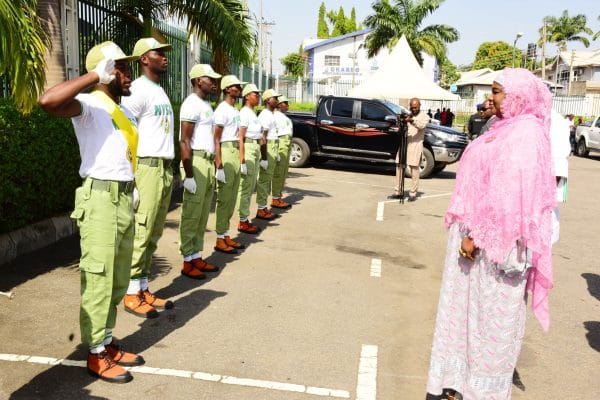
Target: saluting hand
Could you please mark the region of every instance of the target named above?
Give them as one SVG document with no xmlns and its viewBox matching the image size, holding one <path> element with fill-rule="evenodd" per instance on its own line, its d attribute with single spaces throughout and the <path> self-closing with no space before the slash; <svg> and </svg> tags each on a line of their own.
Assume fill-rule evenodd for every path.
<svg viewBox="0 0 600 400">
<path fill-rule="evenodd" d="M 108 84 L 114 80 L 115 76 L 113 73 L 115 66 L 115 61 L 111 59 L 102 59 L 93 70 L 99 77 L 99 82 L 102 84 Z"/>
</svg>

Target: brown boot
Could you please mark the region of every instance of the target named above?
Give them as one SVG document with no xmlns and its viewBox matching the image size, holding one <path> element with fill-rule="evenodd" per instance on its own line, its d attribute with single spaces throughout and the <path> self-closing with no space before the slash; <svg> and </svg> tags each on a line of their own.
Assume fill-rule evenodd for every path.
<svg viewBox="0 0 600 400">
<path fill-rule="evenodd" d="M 233 254 L 237 253 L 236 249 L 227 244 L 224 238 L 217 238 L 216 242 L 216 246 L 213 248 L 216 250 L 224 253 Z"/>
<path fill-rule="evenodd" d="M 155 308 L 146 302 L 143 295 L 141 290 L 136 294 L 131 295 L 127 293 L 124 297 L 124 309 L 128 312 L 140 317 L 147 318 L 155 318 L 159 315 Z"/>
<path fill-rule="evenodd" d="M 106 351 L 113 360 L 117 363 L 124 366 L 135 366 L 144 365 L 145 361 L 142 356 L 132 353 L 125 352 L 120 344 L 115 343 L 114 339 L 110 344 L 105 346 Z"/>
<path fill-rule="evenodd" d="M 122 367 L 116 364 L 107 351 L 103 351 L 102 353 L 96 354 L 89 353 L 87 359 L 87 370 L 90 375 L 112 383 L 127 383 L 133 379 L 132 375 Z"/>
<path fill-rule="evenodd" d="M 184 261 L 182 271 L 181 269 L 181 274 L 188 277 L 189 278 L 198 280 L 205 279 L 206 279 L 206 275 L 201 271 L 199 269 L 195 268 L 192 262 Z"/>
<path fill-rule="evenodd" d="M 244 245 L 231 239 L 230 236 L 225 236 L 224 240 L 227 245 L 232 247 L 236 249 L 244 249 L 245 247 Z"/>
<path fill-rule="evenodd" d="M 238 224 L 238 231 L 241 232 L 249 234 L 256 234 L 258 231 L 258 227 L 254 225 L 248 221 L 240 221 Z"/>
<path fill-rule="evenodd" d="M 275 215 L 271 213 L 271 211 L 266 208 L 262 209 L 258 209 L 257 211 L 256 218 L 262 219 L 265 220 L 272 220 L 276 218 L 276 216 Z"/>
<path fill-rule="evenodd" d="M 196 258 L 191 261 L 193 267 L 203 272 L 215 272 L 220 271 L 218 267 L 211 264 L 210 264 L 201 258 Z"/>
<path fill-rule="evenodd" d="M 144 299 L 148 304 L 157 309 L 171 309 L 175 306 L 172 301 L 163 299 L 158 297 L 153 294 L 147 289 L 141 292 Z"/>
<path fill-rule="evenodd" d="M 286 209 L 291 207 L 291 205 L 280 198 L 276 198 L 278 199 L 272 199 L 271 207 L 279 208 L 282 209 Z"/>
</svg>

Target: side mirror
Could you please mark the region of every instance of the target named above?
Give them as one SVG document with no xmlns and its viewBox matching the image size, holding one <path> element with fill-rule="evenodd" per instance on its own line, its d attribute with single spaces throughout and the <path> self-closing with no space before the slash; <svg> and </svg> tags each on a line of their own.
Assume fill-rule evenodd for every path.
<svg viewBox="0 0 600 400">
<path fill-rule="evenodd" d="M 396 123 L 397 121 L 397 116 L 395 115 L 388 115 L 384 118 L 386 122 Z"/>
</svg>

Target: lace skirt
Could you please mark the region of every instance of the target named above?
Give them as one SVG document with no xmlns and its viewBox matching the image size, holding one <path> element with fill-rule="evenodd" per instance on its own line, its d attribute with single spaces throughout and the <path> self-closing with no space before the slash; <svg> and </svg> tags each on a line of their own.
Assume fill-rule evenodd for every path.
<svg viewBox="0 0 600 400">
<path fill-rule="evenodd" d="M 526 301 L 526 277 L 523 273 L 510 277 L 498 270 L 497 265 L 488 261 L 484 251 L 480 251 L 474 262 L 461 258 L 458 253 L 464 234 L 458 224 L 454 224 L 450 230 L 432 349 L 427 388 L 427 392 L 434 395 L 441 395 L 443 388 L 449 388 L 460 392 L 465 400 L 491 400 L 510 399 L 511 395 L 513 373 L 521 347 L 525 327 Z"/>
</svg>

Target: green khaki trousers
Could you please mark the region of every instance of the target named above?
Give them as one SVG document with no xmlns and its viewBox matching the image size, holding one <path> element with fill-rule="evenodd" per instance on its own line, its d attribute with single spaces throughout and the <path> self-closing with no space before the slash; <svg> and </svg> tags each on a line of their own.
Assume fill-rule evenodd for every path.
<svg viewBox="0 0 600 400">
<path fill-rule="evenodd" d="M 256 186 L 257 181 L 260 157 L 260 144 L 255 141 L 244 143 L 245 154 L 244 157 L 247 168 L 247 175 L 241 175 L 238 197 L 238 210 L 240 219 L 246 219 L 250 213 L 251 198 Z"/>
<path fill-rule="evenodd" d="M 235 141 L 221 142 L 221 158 L 225 176 L 226 183 L 217 181 L 216 221 L 216 231 L 217 235 L 223 235 L 229 230 L 230 224 L 230 220 L 234 211 L 238 194 L 240 178 L 239 142 Z"/>
<path fill-rule="evenodd" d="M 107 184 L 104 190 L 92 188 L 92 180 L 88 178 L 75 192 L 75 209 L 71 215 L 76 221 L 80 231 L 81 258 L 80 263 L 81 300 L 80 309 L 80 326 L 82 342 L 91 345 L 99 345 L 105 338 L 107 329 L 112 330 L 115 326 L 118 305 L 126 292 L 129 281 L 133 248 L 134 226 L 134 216 L 131 193 L 119 192 L 118 182 L 101 181 Z"/>
<path fill-rule="evenodd" d="M 260 168 L 257 187 L 257 195 L 256 199 L 258 207 L 266 207 L 268 198 L 271 192 L 271 189 L 273 174 L 275 167 L 278 150 L 278 140 L 267 140 L 267 152 L 268 168 L 266 169 Z"/>
<path fill-rule="evenodd" d="M 150 165 L 143 164 L 139 159 L 135 175 L 136 186 L 139 192 L 140 199 L 138 208 L 135 212 L 135 224 L 134 249 L 132 261 L 131 274 L 131 279 L 139 279 L 143 277 L 149 277 L 152 261 L 152 256 L 156 249 L 158 241 L 162 235 L 164 224 L 171 198 L 173 179 L 172 167 L 164 168 L 163 159 L 147 158 L 155 162 Z"/>
<path fill-rule="evenodd" d="M 193 150 L 192 162 L 193 176 L 197 186 L 196 193 L 193 194 L 184 189 L 180 228 L 180 252 L 184 257 L 203 251 L 204 241 L 204 236 L 211 207 L 215 186 L 215 168 L 212 155 L 204 151 Z M 181 172 L 183 177 L 185 177 L 185 172 L 182 167 Z"/>
<path fill-rule="evenodd" d="M 279 161 L 276 163 L 273 175 L 272 184 L 272 197 L 281 198 L 284 185 L 288 174 L 292 137 L 289 135 L 279 136 L 279 145 L 278 149 Z"/>
</svg>

